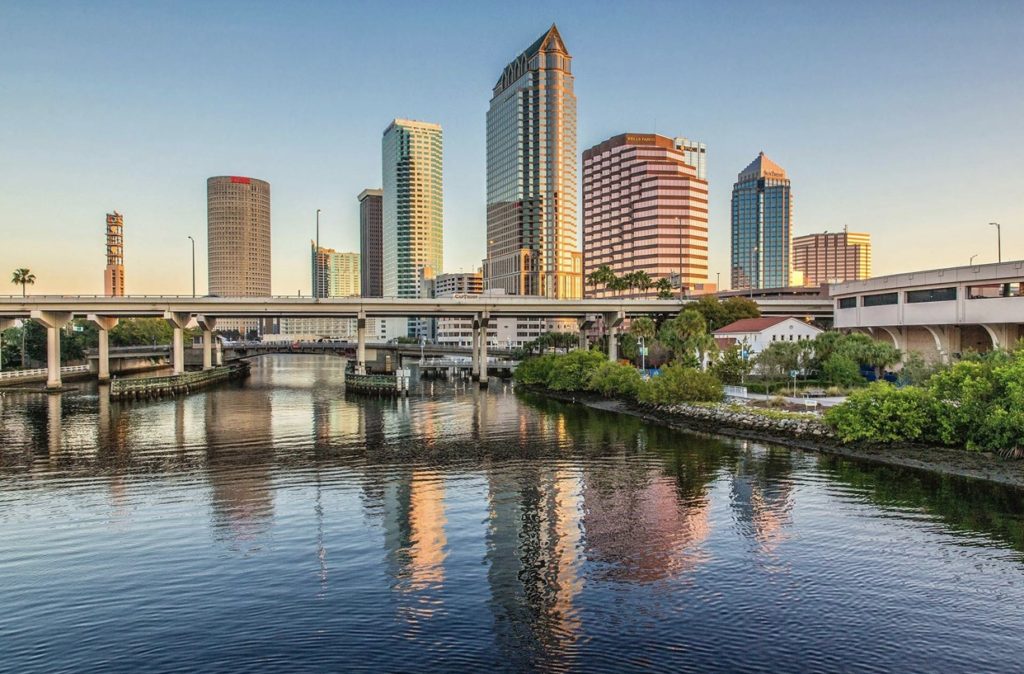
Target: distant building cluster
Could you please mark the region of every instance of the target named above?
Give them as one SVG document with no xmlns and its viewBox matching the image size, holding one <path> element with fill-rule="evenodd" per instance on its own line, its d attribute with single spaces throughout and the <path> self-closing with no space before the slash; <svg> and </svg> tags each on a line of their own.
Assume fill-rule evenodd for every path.
<svg viewBox="0 0 1024 674">
<path fill-rule="evenodd" d="M 484 293 L 569 299 L 584 297 L 656 297 L 670 288 L 681 297 L 719 291 L 720 271 L 709 281 L 709 190 L 706 144 L 689 138 L 632 132 L 617 134 L 577 154 L 577 105 L 572 57 L 554 24 L 502 69 L 491 91 L 486 118 L 486 249 L 479 272 L 445 274 L 443 250 L 443 131 L 439 124 L 395 117 L 381 137 L 381 188 L 365 188 L 358 196 L 360 252 L 340 252 L 314 243 L 311 249 L 311 294 L 318 298 L 358 295 L 365 297 L 454 297 Z M 738 176 L 731 193 L 730 268 L 726 275 L 733 290 L 810 286 L 869 278 L 871 271 L 871 236 L 846 230 L 794 236 L 792 187 L 786 171 L 761 152 Z M 248 177 L 223 176 L 208 178 L 208 285 L 211 296 L 269 296 L 271 292 L 271 215 L 269 182 Z M 391 318 L 374 322 L 369 334 L 377 339 L 412 337 L 455 343 L 468 340 L 471 328 L 456 319 Z M 106 215 L 107 266 L 103 276 L 106 295 L 124 295 L 123 217 L 116 212 Z M 355 330 L 347 321 L 298 323 L 287 319 L 277 326 L 220 323 L 223 328 L 299 331 L 333 338 Z M 499 327 L 495 339 L 519 344 L 545 331 L 569 326 L 558 320 L 527 319 L 506 337 Z M 640 280 L 625 289 L 592 280 L 608 273 Z M 580 183 L 582 210 L 577 204 Z"/>
</svg>

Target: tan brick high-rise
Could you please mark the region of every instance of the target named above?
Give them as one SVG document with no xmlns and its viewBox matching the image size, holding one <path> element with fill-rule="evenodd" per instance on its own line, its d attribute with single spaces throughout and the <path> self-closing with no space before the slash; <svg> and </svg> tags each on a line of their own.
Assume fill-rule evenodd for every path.
<svg viewBox="0 0 1024 674">
<path fill-rule="evenodd" d="M 271 296 L 271 235 L 270 184 L 265 181 L 241 176 L 221 176 L 208 178 L 208 279 L 210 295 L 235 297 L 250 296 Z"/>
<path fill-rule="evenodd" d="M 265 297 L 271 295 L 271 218 L 270 185 L 267 181 L 241 176 L 221 176 L 208 178 L 208 293 L 213 296 L 230 297 Z M 221 321 L 219 327 L 225 330 L 237 329 L 246 330 L 256 327 L 256 321 Z"/>
</svg>

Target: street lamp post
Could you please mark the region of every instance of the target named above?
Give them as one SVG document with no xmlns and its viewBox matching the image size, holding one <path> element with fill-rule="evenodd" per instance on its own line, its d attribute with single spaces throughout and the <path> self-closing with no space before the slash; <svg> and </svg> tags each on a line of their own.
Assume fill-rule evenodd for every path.
<svg viewBox="0 0 1024 674">
<path fill-rule="evenodd" d="M 313 292 L 314 298 L 319 298 L 321 293 L 319 287 L 321 285 L 320 280 L 321 276 L 319 255 L 320 251 L 319 240 L 319 233 L 320 227 L 319 222 L 321 209 L 316 209 L 316 241 L 313 259 L 314 271 L 314 285 Z"/>
<path fill-rule="evenodd" d="M 188 239 L 190 240 L 191 244 L 192 270 L 192 297 L 195 298 L 196 296 L 195 268 L 195 242 L 194 238 L 190 235 L 188 235 Z"/>
<path fill-rule="evenodd" d="M 979 254 L 974 254 L 970 256 L 969 266 L 973 266 L 973 262 L 974 260 L 978 255 Z"/>
<path fill-rule="evenodd" d="M 1000 223 L 990 222 L 989 225 L 997 227 L 997 251 L 998 255 L 997 259 L 1001 264 L 1001 227 Z"/>
</svg>

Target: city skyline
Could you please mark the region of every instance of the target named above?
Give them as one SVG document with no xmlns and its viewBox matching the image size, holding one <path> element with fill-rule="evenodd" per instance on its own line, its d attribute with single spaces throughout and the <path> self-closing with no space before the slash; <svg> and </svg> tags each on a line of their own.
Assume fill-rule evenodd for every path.
<svg viewBox="0 0 1024 674">
<path fill-rule="evenodd" d="M 447 8 L 429 39 L 413 30 L 423 16 L 410 5 L 410 16 L 387 28 L 405 37 L 389 57 L 360 71 L 337 66 L 382 37 L 369 11 L 358 31 L 345 25 L 346 9 L 317 4 L 285 16 L 264 7 L 245 17 L 196 5 L 193 19 L 155 8 L 107 6 L 69 13 L 45 3 L 4 10 L 15 30 L 0 51 L 10 100 L 20 101 L 0 135 L 8 160 L 0 168 L 0 228 L 5 238 L 0 264 L 31 268 L 38 277 L 34 292 L 103 292 L 96 270 L 105 245 L 92 223 L 113 204 L 131 221 L 132 293 L 191 292 L 188 234 L 196 237 L 198 292 L 207 292 L 202 181 L 209 175 L 259 175 L 274 185 L 273 293 L 308 292 L 307 242 L 322 207 L 322 243 L 353 250 L 358 242 L 358 209 L 350 197 L 379 176 L 379 126 L 396 115 L 439 121 L 446 129 L 446 271 L 476 269 L 485 249 L 484 127 L 482 120 L 495 73 L 553 20 L 571 47 L 580 102 L 579 147 L 587 147 L 626 128 L 699 137 L 714 155 L 710 168 L 710 273 L 728 278 L 728 186 L 751 155 L 762 149 L 787 168 L 800 193 L 793 235 L 848 227 L 873 232 L 875 274 L 955 265 L 994 260 L 996 247 L 989 221 L 1002 221 L 1004 259 L 1019 257 L 1024 210 L 1014 184 L 1014 161 L 1024 148 L 1012 117 L 1024 98 L 1018 78 L 1024 59 L 1017 48 L 1024 12 L 1017 6 L 906 5 L 879 16 L 870 8 L 818 8 L 803 20 L 797 4 L 775 16 L 752 5 L 682 11 L 666 4 L 645 5 L 671 25 L 683 17 L 702 29 L 688 42 L 659 41 L 662 27 L 628 29 L 623 20 L 640 8 L 616 8 L 595 17 L 579 4 L 560 7 L 557 17 L 542 5 L 527 5 L 498 30 L 481 30 L 499 14 L 496 7 Z M 350 46 L 329 45 L 293 56 L 256 46 L 244 32 L 289 39 L 318 24 L 343 31 Z M 745 75 L 741 45 L 769 27 L 792 38 L 773 47 L 773 57 L 787 62 L 786 69 L 761 71 L 756 86 Z M 687 74 L 699 97 L 652 85 L 667 73 L 654 61 L 700 55 L 703 70 Z M 434 43 L 457 40 L 467 56 L 456 66 L 416 57 Z M 607 54 L 609 41 L 642 35 L 660 48 L 641 47 L 633 63 Z M 261 106 L 251 77 L 237 65 L 249 58 L 269 70 L 259 91 L 281 101 Z M 239 28 L 185 56 L 178 47 L 230 22 Z M 114 85 L 125 93 L 122 110 L 112 115 L 99 94 Z M 954 176 L 944 163 L 964 143 L 972 160 Z M 951 54 L 946 39 L 952 32 L 977 44 L 970 54 Z M 99 26 L 125 39 L 97 45 L 89 36 Z M 280 103 L 294 103 L 311 91 L 314 97 L 286 116 Z M 61 180 L 62 200 L 46 199 L 45 188 Z M 358 92 L 350 112 L 330 103 Z M 138 57 L 123 62 L 113 44 L 128 46 Z M 196 63 L 223 64 L 207 75 L 197 75 Z M 96 161 L 116 146 L 120 162 Z M 52 32 L 63 35 L 58 46 L 41 36 Z M 292 64 L 308 69 L 294 84 Z M 812 49 L 818 65 L 799 62 Z M 711 87 L 728 76 L 737 86 Z M 742 108 L 758 102 L 758 116 Z M 936 246 L 916 245 L 927 236 Z"/>
</svg>

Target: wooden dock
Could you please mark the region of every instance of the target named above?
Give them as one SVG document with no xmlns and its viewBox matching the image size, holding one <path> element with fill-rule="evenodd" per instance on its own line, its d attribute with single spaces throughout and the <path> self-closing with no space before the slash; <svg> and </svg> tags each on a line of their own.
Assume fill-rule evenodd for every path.
<svg viewBox="0 0 1024 674">
<path fill-rule="evenodd" d="M 208 370 L 189 372 L 177 375 L 112 380 L 110 384 L 110 397 L 113 401 L 154 399 L 184 395 L 216 383 L 246 377 L 249 373 L 249 362 L 242 361 L 225 366 L 221 366 Z"/>
<path fill-rule="evenodd" d="M 345 372 L 345 391 L 382 396 L 408 396 L 410 375 L 408 369 L 403 369 L 389 375 L 385 374 L 358 374 L 351 372 Z"/>
</svg>

